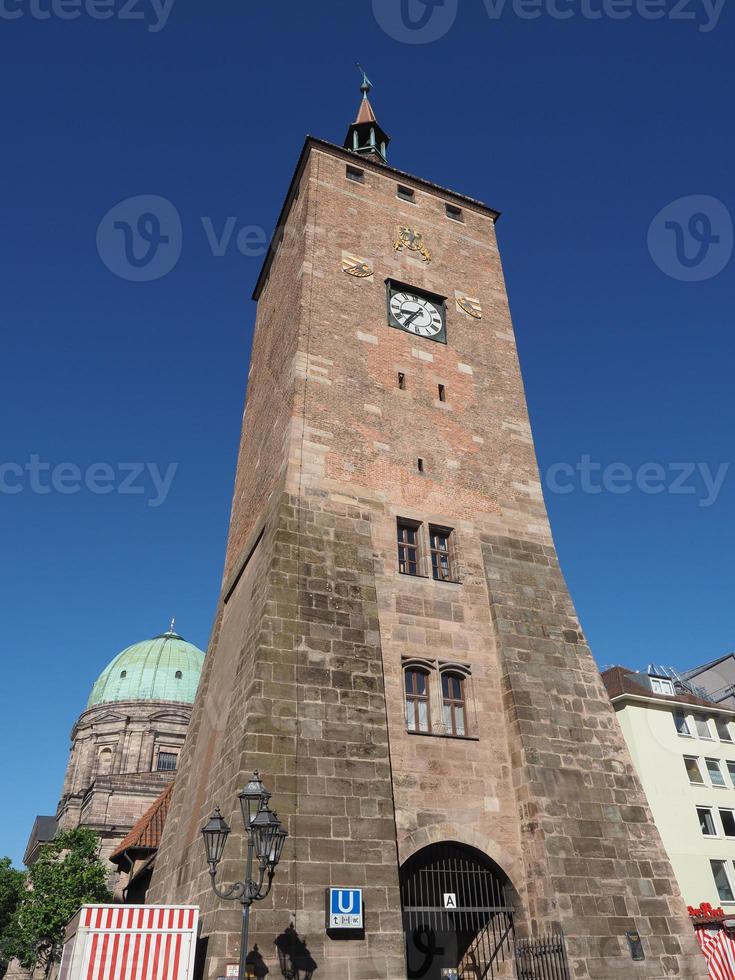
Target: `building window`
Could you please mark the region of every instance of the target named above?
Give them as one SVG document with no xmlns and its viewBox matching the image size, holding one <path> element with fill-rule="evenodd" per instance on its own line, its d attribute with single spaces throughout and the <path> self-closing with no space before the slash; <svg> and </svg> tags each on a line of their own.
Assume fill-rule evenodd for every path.
<svg viewBox="0 0 735 980">
<path fill-rule="evenodd" d="M 720 901 L 725 902 L 734 902 L 734 898 L 726 867 L 726 862 L 721 860 L 711 860 L 710 862 L 715 883 Z"/>
<path fill-rule="evenodd" d="M 175 771 L 177 768 L 177 761 L 178 757 L 177 753 L 160 751 L 157 760 L 157 771 Z"/>
<path fill-rule="evenodd" d="M 463 214 L 462 209 L 456 206 L 449 204 L 445 204 L 446 213 L 447 217 L 457 221 L 462 222 L 463 220 Z"/>
<path fill-rule="evenodd" d="M 722 741 L 732 742 L 732 737 L 726 720 L 718 717 L 719 718 L 715 718 L 715 725 L 718 737 Z"/>
<path fill-rule="evenodd" d="M 675 712 L 673 717 L 676 729 L 679 735 L 692 736 L 685 716 L 683 712 Z"/>
<path fill-rule="evenodd" d="M 675 691 L 671 680 L 658 678 L 651 678 L 651 686 L 654 693 L 669 695 L 674 695 Z"/>
<path fill-rule="evenodd" d="M 346 167 L 346 178 L 356 182 L 364 182 L 364 171 L 358 168 L 348 165 Z"/>
<path fill-rule="evenodd" d="M 98 775 L 105 775 L 110 774 L 112 767 L 112 748 L 103 748 L 99 753 L 97 771 Z"/>
<path fill-rule="evenodd" d="M 684 762 L 686 770 L 690 783 L 704 785 L 704 780 L 699 766 L 698 759 L 695 757 L 684 756 Z"/>
<path fill-rule="evenodd" d="M 414 575 L 419 575 L 419 531 L 420 525 L 414 523 L 398 520 L 397 525 L 399 571 L 403 574 Z"/>
<path fill-rule="evenodd" d="M 710 808 L 702 807 L 697 807 L 696 810 L 699 821 L 701 833 L 705 836 L 717 836 L 714 822 Z"/>
<path fill-rule="evenodd" d="M 437 580 L 453 580 L 453 573 L 450 552 L 450 541 L 452 529 L 429 526 L 432 572 L 433 578 Z"/>
<path fill-rule="evenodd" d="M 729 775 L 734 788 L 735 788 L 735 762 L 727 761 L 726 764 Z"/>
<path fill-rule="evenodd" d="M 408 732 L 429 732 L 429 699 L 428 672 L 414 668 L 407 668 L 404 673 L 405 679 L 406 721 Z"/>
<path fill-rule="evenodd" d="M 182 679 L 183 675 L 181 670 L 177 670 L 175 673 L 175 679 L 179 680 Z"/>
<path fill-rule="evenodd" d="M 122 670 L 120 674 L 120 678 L 123 679 L 127 677 L 127 672 L 126 670 Z"/>
<path fill-rule="evenodd" d="M 709 777 L 713 786 L 718 786 L 725 787 L 726 784 L 720 768 L 718 760 L 706 757 L 705 762 Z"/>
<path fill-rule="evenodd" d="M 398 372 L 398 386 L 400 390 L 406 390 L 406 380 L 405 373 L 401 372 Z"/>
<path fill-rule="evenodd" d="M 726 837 L 735 838 L 735 813 L 729 809 L 720 809 L 719 813 L 724 833 Z"/>
<path fill-rule="evenodd" d="M 440 402 L 446 402 L 446 389 L 444 384 L 438 384 L 438 397 Z"/>
<path fill-rule="evenodd" d="M 397 197 L 402 200 L 413 203 L 415 198 L 415 194 L 414 190 L 405 186 L 399 184 L 397 187 Z"/>
<path fill-rule="evenodd" d="M 448 734 L 464 736 L 466 733 L 465 714 L 464 679 L 460 674 L 442 673 L 442 720 Z"/>
<path fill-rule="evenodd" d="M 712 739 L 712 737 L 708 719 L 700 715 L 694 715 L 695 728 L 698 736 L 705 739 Z"/>
<path fill-rule="evenodd" d="M 420 457 L 419 457 L 417 461 L 417 469 L 419 473 L 424 473 L 424 459 Z"/>
</svg>

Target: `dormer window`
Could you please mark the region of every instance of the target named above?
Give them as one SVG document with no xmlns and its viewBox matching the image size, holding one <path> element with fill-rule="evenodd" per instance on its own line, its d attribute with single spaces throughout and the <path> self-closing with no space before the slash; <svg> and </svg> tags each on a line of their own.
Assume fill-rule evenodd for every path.
<svg viewBox="0 0 735 980">
<path fill-rule="evenodd" d="M 650 678 L 652 691 L 655 693 L 673 696 L 675 693 L 673 683 L 670 679 L 658 678 L 654 677 Z"/>
</svg>

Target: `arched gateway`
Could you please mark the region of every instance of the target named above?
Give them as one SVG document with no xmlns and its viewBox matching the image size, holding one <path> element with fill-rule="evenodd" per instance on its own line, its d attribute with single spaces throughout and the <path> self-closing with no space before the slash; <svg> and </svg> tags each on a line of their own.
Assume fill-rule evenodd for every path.
<svg viewBox="0 0 735 980">
<path fill-rule="evenodd" d="M 476 849 L 454 842 L 443 842 L 425 847 L 406 861 L 401 870 L 401 894 L 409 980 L 492 980 L 498 973 L 500 966 L 511 954 L 513 943 L 513 909 L 508 899 L 509 883 L 506 875 L 492 860 Z"/>
</svg>

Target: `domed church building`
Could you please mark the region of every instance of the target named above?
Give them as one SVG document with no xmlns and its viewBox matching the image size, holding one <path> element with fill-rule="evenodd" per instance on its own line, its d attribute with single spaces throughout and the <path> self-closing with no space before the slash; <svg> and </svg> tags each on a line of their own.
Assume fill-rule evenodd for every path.
<svg viewBox="0 0 735 980">
<path fill-rule="evenodd" d="M 125 648 L 105 668 L 94 683 L 87 705 L 71 731 L 72 746 L 60 801 L 55 817 L 37 817 L 24 859 L 29 866 L 35 859 L 39 846 L 60 831 L 82 826 L 90 828 L 101 837 L 101 857 L 108 860 L 130 831 L 174 779 L 203 664 L 204 653 L 173 630 L 174 622 L 167 632 Z"/>
</svg>

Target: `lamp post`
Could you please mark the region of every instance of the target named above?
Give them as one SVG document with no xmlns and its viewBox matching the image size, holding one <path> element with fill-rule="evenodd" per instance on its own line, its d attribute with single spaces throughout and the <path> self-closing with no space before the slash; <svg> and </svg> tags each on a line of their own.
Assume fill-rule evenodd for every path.
<svg viewBox="0 0 735 980">
<path fill-rule="evenodd" d="M 250 781 L 238 796 L 247 837 L 247 854 L 244 880 L 221 888 L 216 883 L 217 867 L 222 858 L 230 828 L 217 807 L 202 832 L 213 892 L 221 899 L 234 899 L 240 901 L 243 907 L 243 916 L 239 970 L 239 980 L 247 980 L 247 958 L 250 908 L 254 902 L 263 900 L 270 892 L 274 874 L 281 857 L 287 832 L 282 826 L 275 813 L 269 809 L 268 804 L 271 795 L 263 784 L 256 769 Z M 257 879 L 253 877 L 254 858 L 258 861 Z M 266 873 L 268 877 L 267 885 L 264 890 Z"/>
</svg>

